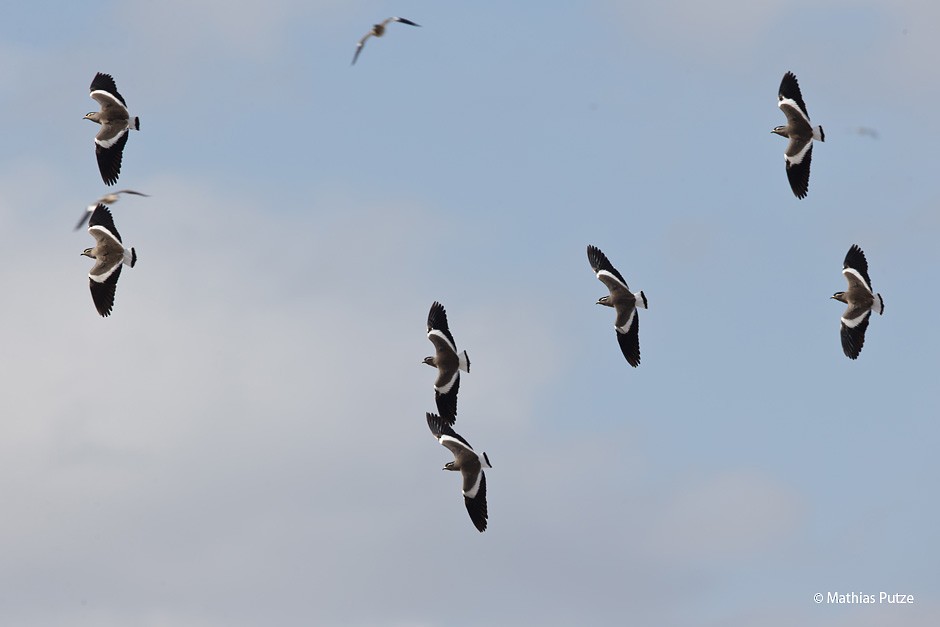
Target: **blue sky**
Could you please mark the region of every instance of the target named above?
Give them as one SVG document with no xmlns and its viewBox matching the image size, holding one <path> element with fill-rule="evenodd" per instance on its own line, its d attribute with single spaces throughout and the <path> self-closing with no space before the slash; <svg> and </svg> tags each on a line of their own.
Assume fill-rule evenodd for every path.
<svg viewBox="0 0 940 627">
<path fill-rule="evenodd" d="M 7 9 L 0 30 L 0 221 L 6 241 L 2 420 L 0 424 L 0 623 L 21 626 L 409 625 L 544 624 L 923 626 L 940 623 L 936 498 L 938 302 L 930 269 L 940 263 L 935 104 L 940 93 L 935 5 L 925 2 L 660 2 L 429 3 L 175 0 L 171 2 L 26 3 Z M 97 71 L 111 73 L 142 129 L 128 140 L 119 185 L 153 195 L 123 199 L 113 207 L 117 227 L 140 261 L 121 276 L 112 317 L 98 317 L 87 288 L 89 235 L 70 231 L 83 207 L 105 192 L 93 155 L 88 86 Z M 462 382 L 457 431 L 488 456 L 490 529 L 479 535 L 464 510 L 457 477 L 440 470 L 449 455 L 429 434 L 423 413 L 435 409 L 425 319 L 434 299 L 445 304 L 454 336 L 474 364 Z M 814 155 L 809 197 L 797 201 L 786 182 L 775 90 L 786 70 L 797 74 L 811 118 L 827 130 Z M 650 304 L 641 314 L 642 366 L 630 369 L 616 345 L 612 311 L 593 304 L 605 291 L 588 266 L 585 245 L 596 244 Z M 852 243 L 862 246 L 886 312 L 872 320 L 861 357 L 850 362 L 839 344 L 841 266 Z M 912 593 L 913 606 L 815 604 L 813 593 Z M 394 25 L 350 66 L 356 40 L 390 14 L 414 19 L 422 28 Z"/>
</svg>

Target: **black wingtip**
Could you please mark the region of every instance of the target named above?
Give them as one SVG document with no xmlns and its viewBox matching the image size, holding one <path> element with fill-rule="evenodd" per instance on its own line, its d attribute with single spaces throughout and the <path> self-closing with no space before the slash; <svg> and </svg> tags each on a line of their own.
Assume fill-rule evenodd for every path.
<svg viewBox="0 0 940 627">
<path fill-rule="evenodd" d="M 595 272 L 599 269 L 604 267 L 605 261 L 609 266 L 609 262 L 604 254 L 600 249 L 593 245 L 587 245 L 587 257 L 592 268 Z"/>
<path fill-rule="evenodd" d="M 435 438 L 439 438 L 444 431 L 443 427 L 443 423 L 439 415 L 428 412 L 426 414 L 426 418 L 428 426 Z"/>
</svg>

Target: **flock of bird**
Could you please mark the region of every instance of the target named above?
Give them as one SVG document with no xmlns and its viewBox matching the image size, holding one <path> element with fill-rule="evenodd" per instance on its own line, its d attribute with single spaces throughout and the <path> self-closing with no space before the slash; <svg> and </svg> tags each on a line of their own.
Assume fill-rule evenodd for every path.
<svg viewBox="0 0 940 627">
<path fill-rule="evenodd" d="M 434 385 L 437 414 L 426 413 L 427 424 L 433 435 L 455 457 L 443 469 L 461 472 L 465 506 L 475 527 L 482 533 L 487 527 L 486 479 L 483 469 L 492 467 L 486 453 L 477 453 L 466 440 L 454 431 L 461 371 L 469 373 L 470 361 L 466 351 L 458 351 L 449 327 L 445 308 L 438 302 L 433 302 L 427 318 L 427 336 L 434 346 L 435 354 L 422 360 L 439 371 Z M 112 311 L 117 282 L 123 265 L 134 267 L 137 260 L 136 249 L 124 247 L 108 206 L 125 194 L 148 196 L 140 192 L 126 189 L 106 194 L 87 208 L 75 229 L 88 222 L 88 231 L 96 240 L 95 246 L 85 249 L 81 254 L 96 260 L 89 274 L 91 296 L 98 313 L 106 318 Z M 90 85 L 90 95 L 100 106 L 100 111 L 87 113 L 84 118 L 101 125 L 94 141 L 99 172 L 106 185 L 114 185 L 120 176 L 123 154 L 130 130 L 140 130 L 139 118 L 132 117 L 111 75 L 98 72 Z M 822 126 L 812 126 L 795 74 L 786 72 L 778 89 L 778 104 L 788 122 L 771 130 L 789 140 L 785 153 L 786 174 L 793 194 L 801 200 L 808 194 L 813 142 L 826 140 Z M 883 297 L 872 290 L 865 254 L 858 245 L 852 245 L 844 259 L 843 272 L 849 287 L 830 297 L 848 305 L 841 317 L 841 342 L 845 355 L 854 360 L 861 352 L 871 312 L 884 313 Z M 589 245 L 587 251 L 588 261 L 597 278 L 610 291 L 595 303 L 615 309 L 615 332 L 622 354 L 631 366 L 638 367 L 640 360 L 638 308 L 648 308 L 647 299 L 643 291 L 631 292 L 625 279 L 599 248 Z M 356 63 L 368 37 L 382 37 L 390 23 L 396 22 L 417 27 L 416 22 L 400 17 L 391 17 L 374 26 L 357 44 L 352 63 Z"/>
</svg>

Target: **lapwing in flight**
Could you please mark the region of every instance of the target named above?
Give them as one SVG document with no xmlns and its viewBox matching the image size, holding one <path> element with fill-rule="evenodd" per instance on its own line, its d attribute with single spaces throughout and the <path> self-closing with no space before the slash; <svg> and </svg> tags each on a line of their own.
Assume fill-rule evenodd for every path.
<svg viewBox="0 0 940 627">
<path fill-rule="evenodd" d="M 632 367 L 637 367 L 640 363 L 638 307 L 647 308 L 647 300 L 643 291 L 632 293 L 622 275 L 612 265 L 604 253 L 590 244 L 586 249 L 589 262 L 597 277 L 608 289 L 610 293 L 598 299 L 596 304 L 612 307 L 616 310 L 615 328 L 619 345 L 624 356 Z"/>
<path fill-rule="evenodd" d="M 96 155 L 100 173 L 105 184 L 112 185 L 116 183 L 120 174 L 123 152 L 130 129 L 139 130 L 139 118 L 130 116 L 124 99 L 118 92 L 112 76 L 104 73 L 97 73 L 90 86 L 90 96 L 100 104 L 100 111 L 87 113 L 84 118 L 100 124 L 101 128 L 95 137 Z"/>
<path fill-rule="evenodd" d="M 883 315 L 884 305 L 881 295 L 873 292 L 868 272 L 868 264 L 864 253 L 858 246 L 853 244 L 845 257 L 843 273 L 848 283 L 847 291 L 835 293 L 831 298 L 849 305 L 841 316 L 841 339 L 843 350 L 846 356 L 853 360 L 858 357 L 862 349 L 872 310 Z"/>
<path fill-rule="evenodd" d="M 124 264 L 132 267 L 136 264 L 137 256 L 134 248 L 125 248 L 115 226 L 111 212 L 105 204 L 98 204 L 90 218 L 88 231 L 96 240 L 96 246 L 84 250 L 81 254 L 96 260 L 89 274 L 90 291 L 97 311 L 103 317 L 109 316 L 112 310 L 117 282 Z"/>
<path fill-rule="evenodd" d="M 813 140 L 825 141 L 825 135 L 822 126 L 812 126 L 796 77 L 793 73 L 787 72 L 782 79 L 778 93 L 778 105 L 787 117 L 787 124 L 775 127 L 771 132 L 789 139 L 785 154 L 786 172 L 792 190 L 796 197 L 801 199 L 806 197 L 808 191 Z"/>
<path fill-rule="evenodd" d="M 447 422 L 435 414 L 426 413 L 428 425 L 435 438 L 454 455 L 454 460 L 445 464 L 443 470 L 458 471 L 462 474 L 462 490 L 466 508 L 475 527 L 481 532 L 486 531 L 488 516 L 486 497 L 486 481 L 483 469 L 492 467 L 485 452 L 481 454 L 476 453 L 465 439 L 456 433 Z"/>
<path fill-rule="evenodd" d="M 449 329 L 446 312 L 442 304 L 435 300 L 430 309 L 427 322 L 427 336 L 435 348 L 435 355 L 424 358 L 422 363 L 438 368 L 438 376 L 434 384 L 436 404 L 439 412 L 448 425 L 452 425 L 456 419 L 457 397 L 461 370 L 469 373 L 470 362 L 466 350 L 458 353 L 454 339 Z"/>
</svg>

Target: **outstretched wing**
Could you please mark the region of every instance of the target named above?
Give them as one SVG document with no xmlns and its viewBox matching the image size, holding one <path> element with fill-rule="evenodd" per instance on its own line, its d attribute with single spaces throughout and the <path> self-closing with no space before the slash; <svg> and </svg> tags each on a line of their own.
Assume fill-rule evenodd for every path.
<svg viewBox="0 0 940 627">
<path fill-rule="evenodd" d="M 809 116 L 804 102 L 801 93 L 798 82 L 794 74 L 788 71 L 783 77 L 778 92 L 778 105 L 783 109 L 785 104 L 791 104 L 796 107 L 808 126 L 809 124 Z M 790 118 L 790 113 L 786 115 Z"/>
<path fill-rule="evenodd" d="M 617 327 L 617 337 L 618 343 L 625 358 L 632 367 L 637 367 L 640 362 L 640 353 L 638 332 L 639 326 L 639 318 L 636 310 L 634 307 L 628 326 L 622 331 L 623 327 Z"/>
<path fill-rule="evenodd" d="M 486 498 L 486 485 L 485 474 L 481 469 L 478 476 L 479 480 L 473 497 L 466 496 L 467 492 L 465 484 L 464 493 L 465 505 L 467 510 L 474 525 L 481 533 L 485 531 L 487 527 L 488 513 Z"/>
<path fill-rule="evenodd" d="M 851 288 L 853 277 L 860 280 L 865 289 L 869 292 L 873 292 L 869 275 L 867 260 L 864 253 L 858 245 L 853 244 L 848 251 L 844 261 L 843 272 L 849 282 Z"/>
<path fill-rule="evenodd" d="M 96 157 L 102 179 L 106 185 L 112 185 L 116 183 L 119 177 L 121 168 L 123 151 L 127 141 L 129 132 L 127 128 L 120 129 L 113 125 L 102 125 L 101 130 L 95 140 Z"/>
<path fill-rule="evenodd" d="M 99 274 L 89 274 L 89 280 L 90 290 L 96 309 L 101 316 L 105 317 L 109 316 L 112 311 L 117 282 L 121 272 L 121 262 L 118 260 L 117 264 L 109 268 Z M 93 268 L 93 272 L 98 269 L 98 264 Z"/>
<path fill-rule="evenodd" d="M 457 399 L 460 380 L 459 371 L 455 371 L 452 379 L 444 386 L 435 385 L 435 399 L 438 411 L 442 419 L 448 426 L 452 426 L 456 420 L 457 406 Z"/>
<path fill-rule="evenodd" d="M 849 308 L 843 315 L 841 322 L 841 329 L 840 333 L 843 350 L 846 356 L 853 360 L 858 357 L 864 344 L 865 334 L 870 321 L 871 309 L 862 310 Z"/>
<path fill-rule="evenodd" d="M 801 199 L 806 197 L 808 190 L 813 143 L 811 139 L 800 140 L 791 137 L 785 156 L 787 178 L 792 190 L 796 197 Z"/>
</svg>

